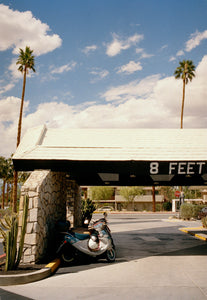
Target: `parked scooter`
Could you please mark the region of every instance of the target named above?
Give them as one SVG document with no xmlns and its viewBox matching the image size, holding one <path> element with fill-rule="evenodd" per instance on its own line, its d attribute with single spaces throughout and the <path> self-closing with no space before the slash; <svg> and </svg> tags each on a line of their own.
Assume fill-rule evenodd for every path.
<svg viewBox="0 0 207 300">
<path fill-rule="evenodd" d="M 82 254 L 89 255 L 87 256 L 99 258 L 105 257 L 109 262 L 114 262 L 116 254 L 115 253 L 115 248 L 114 244 L 109 227 L 108 227 L 106 218 L 106 214 L 104 214 L 104 217 L 100 219 L 95 221 L 91 221 L 88 227 L 89 234 L 82 234 L 74 232 L 70 229 L 70 221 L 62 222 L 58 222 L 59 232 L 63 237 L 62 241 L 56 253 L 61 256 L 62 260 L 67 263 L 69 263 Z M 66 231 L 62 231 L 61 228 L 65 227 Z"/>
</svg>

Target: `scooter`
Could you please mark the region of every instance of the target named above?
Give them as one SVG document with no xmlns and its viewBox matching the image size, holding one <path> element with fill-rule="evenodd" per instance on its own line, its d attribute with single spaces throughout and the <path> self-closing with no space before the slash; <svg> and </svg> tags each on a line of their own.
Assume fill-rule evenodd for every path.
<svg viewBox="0 0 207 300">
<path fill-rule="evenodd" d="M 62 241 L 57 251 L 57 255 L 58 255 L 62 258 L 63 262 L 70 263 L 83 254 L 95 258 L 106 258 L 108 262 L 114 262 L 116 257 L 115 250 L 115 246 L 111 234 L 110 230 L 107 224 L 106 215 L 105 213 L 104 217 L 100 219 L 95 221 L 91 221 L 88 227 L 89 234 L 82 234 L 74 232 L 70 229 L 70 221 L 62 222 L 58 222 L 59 232 L 63 237 Z M 60 229 L 64 227 L 67 230 L 61 231 Z"/>
</svg>

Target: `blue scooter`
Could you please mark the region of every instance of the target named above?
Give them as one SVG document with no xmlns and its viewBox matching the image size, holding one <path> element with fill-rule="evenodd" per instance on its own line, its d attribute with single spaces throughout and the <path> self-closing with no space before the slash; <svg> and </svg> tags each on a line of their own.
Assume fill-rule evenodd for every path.
<svg viewBox="0 0 207 300">
<path fill-rule="evenodd" d="M 91 222 L 88 227 L 89 234 L 82 234 L 74 232 L 70 229 L 70 221 L 62 222 L 58 222 L 59 231 L 63 238 L 61 243 L 56 253 L 62 258 L 63 262 L 70 263 L 76 258 L 83 254 L 96 258 L 106 258 L 110 262 L 114 262 L 116 257 L 114 244 L 109 227 L 108 227 L 106 218 L 106 214 L 104 214 L 104 217 L 98 220 Z M 67 230 L 62 231 L 63 227 Z"/>
</svg>

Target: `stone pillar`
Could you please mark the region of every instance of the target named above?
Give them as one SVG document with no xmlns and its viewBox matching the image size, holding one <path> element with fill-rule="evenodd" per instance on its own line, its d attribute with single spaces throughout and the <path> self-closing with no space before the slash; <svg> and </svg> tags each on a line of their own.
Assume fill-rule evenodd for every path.
<svg viewBox="0 0 207 300">
<path fill-rule="evenodd" d="M 36 263 L 46 258 L 50 259 L 54 253 L 56 248 L 55 233 L 55 223 L 59 220 L 66 220 L 66 202 L 67 204 L 67 217 L 75 227 L 81 226 L 81 201 L 80 188 L 75 181 L 69 180 L 69 176 L 63 172 L 52 172 L 48 170 L 37 170 L 32 173 L 22 187 L 21 192 L 19 212 L 20 221 L 19 225 L 21 228 L 21 218 L 23 211 L 23 200 L 25 195 L 28 194 L 29 198 L 29 202 L 27 226 L 24 247 L 24 253 L 22 259 L 22 263 Z"/>
<path fill-rule="evenodd" d="M 80 188 L 77 183 L 73 180 L 71 180 L 70 181 L 69 176 L 66 175 L 67 185 L 67 219 L 71 222 L 71 226 L 74 227 L 78 227 L 82 225 L 81 216 L 81 192 Z"/>
<path fill-rule="evenodd" d="M 23 198 L 27 193 L 29 197 L 29 201 L 28 220 L 25 238 L 24 251 L 22 259 L 22 263 L 35 263 L 40 261 L 44 258 L 51 254 L 51 250 L 55 251 L 55 224 L 57 220 L 66 218 L 66 174 L 62 172 L 51 172 L 47 170 L 42 171 L 33 171 L 30 176 L 23 186 L 21 190 L 20 207 L 19 212 L 21 221 L 21 215 L 23 211 Z"/>
</svg>

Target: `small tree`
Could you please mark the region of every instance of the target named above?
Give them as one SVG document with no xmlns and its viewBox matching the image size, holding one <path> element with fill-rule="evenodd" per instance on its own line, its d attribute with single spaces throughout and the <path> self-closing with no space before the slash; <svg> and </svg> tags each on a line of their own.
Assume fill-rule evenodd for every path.
<svg viewBox="0 0 207 300">
<path fill-rule="evenodd" d="M 114 193 L 114 189 L 113 187 L 99 186 L 95 186 L 90 188 L 91 198 L 93 200 L 110 200 Z"/>
<path fill-rule="evenodd" d="M 160 194 L 164 196 L 164 199 L 168 201 L 172 201 L 172 200 L 174 197 L 174 189 L 172 187 L 168 186 L 161 186 L 160 190 Z"/>
<path fill-rule="evenodd" d="M 134 201 L 135 197 L 143 194 L 143 190 L 138 187 L 134 186 L 130 187 L 121 187 L 120 190 L 120 195 L 124 197 L 126 199 L 127 203 L 132 203 L 133 207 L 133 209 L 135 208 L 134 205 Z"/>
<path fill-rule="evenodd" d="M 190 190 L 189 187 L 184 187 L 183 190 L 185 197 L 185 199 L 192 199 L 201 198 L 201 191 L 197 190 Z"/>
</svg>

